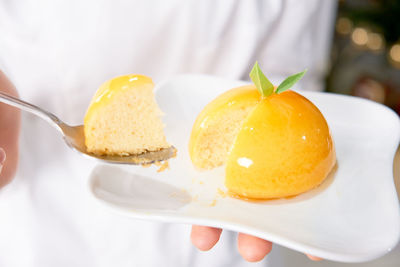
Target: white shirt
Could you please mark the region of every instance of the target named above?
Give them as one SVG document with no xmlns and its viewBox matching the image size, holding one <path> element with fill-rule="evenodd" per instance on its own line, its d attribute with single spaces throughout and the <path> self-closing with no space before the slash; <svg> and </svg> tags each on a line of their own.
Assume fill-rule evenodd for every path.
<svg viewBox="0 0 400 267">
<path fill-rule="evenodd" d="M 0 67 L 16 86 L 22 98 L 53 112 L 70 124 L 81 124 L 86 109 L 91 97 L 101 83 L 115 76 L 131 73 L 138 73 L 150 76 L 157 82 L 177 74 L 188 73 L 206 73 L 234 79 L 246 79 L 252 65 L 257 59 L 268 76 L 277 84 L 284 77 L 307 68 L 309 72 L 299 86 L 311 90 L 321 90 L 329 51 L 336 5 L 335 1 L 297 0 L 244 1 L 234 0 L 168 0 L 126 1 L 118 0 L 54 1 L 21 0 L 0 2 Z M 99 206 L 89 195 L 86 188 L 89 174 L 95 163 L 83 158 L 67 148 L 58 134 L 44 122 L 28 114 L 23 114 L 20 148 L 21 154 L 18 172 L 13 182 L 0 191 L 0 266 L 249 266 L 237 253 L 235 233 L 224 232 L 219 243 L 209 252 L 199 252 L 190 243 L 190 226 L 140 221 L 113 214 Z M 282 255 L 277 254 L 273 266 L 279 266 Z M 250 266 L 266 266 L 267 260 Z"/>
</svg>

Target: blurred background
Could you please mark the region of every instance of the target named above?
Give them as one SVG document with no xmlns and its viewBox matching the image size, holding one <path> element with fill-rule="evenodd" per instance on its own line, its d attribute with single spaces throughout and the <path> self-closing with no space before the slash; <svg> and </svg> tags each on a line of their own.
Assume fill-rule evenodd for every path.
<svg viewBox="0 0 400 267">
<path fill-rule="evenodd" d="M 331 61 L 329 74 L 327 78 L 327 90 L 331 92 L 359 96 L 387 105 L 400 115 L 400 0 L 343 0 L 339 2 L 334 40 L 331 53 Z"/>
<path fill-rule="evenodd" d="M 388 106 L 400 115 L 400 1 L 396 0 L 341 0 L 339 2 L 329 69 L 326 79 L 327 91 L 337 93 L 357 96 L 369 99 Z M 396 155 L 394 167 L 396 188 L 400 197 L 400 149 Z"/>
</svg>

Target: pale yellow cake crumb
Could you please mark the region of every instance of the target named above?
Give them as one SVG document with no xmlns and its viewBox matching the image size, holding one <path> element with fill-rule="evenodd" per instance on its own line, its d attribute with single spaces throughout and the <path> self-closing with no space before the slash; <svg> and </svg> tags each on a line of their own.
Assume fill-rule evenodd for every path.
<svg viewBox="0 0 400 267">
<path fill-rule="evenodd" d="M 157 172 L 161 172 L 167 170 L 165 169 L 169 169 L 169 162 L 167 161 L 162 162 L 160 165 L 156 165 L 160 167 L 159 168 L 157 171 Z"/>
<path fill-rule="evenodd" d="M 215 199 L 208 205 L 211 207 L 212 207 L 216 206 L 217 200 Z"/>
<path fill-rule="evenodd" d="M 225 197 L 228 195 L 225 191 L 219 188 L 217 190 L 218 195 L 224 198 Z"/>
<path fill-rule="evenodd" d="M 99 155 L 113 155 L 126 156 L 136 154 L 140 154 L 149 151 L 158 151 L 164 148 L 170 147 L 166 140 L 163 130 L 164 126 L 161 120 L 162 113 L 156 103 L 153 91 L 154 84 L 150 78 L 142 75 L 125 75 L 113 79 L 103 84 L 95 94 L 89 107 L 84 120 L 84 126 L 85 142 L 88 152 Z"/>
<path fill-rule="evenodd" d="M 152 166 L 152 164 L 142 164 L 141 166 L 144 168 L 148 168 Z"/>
</svg>

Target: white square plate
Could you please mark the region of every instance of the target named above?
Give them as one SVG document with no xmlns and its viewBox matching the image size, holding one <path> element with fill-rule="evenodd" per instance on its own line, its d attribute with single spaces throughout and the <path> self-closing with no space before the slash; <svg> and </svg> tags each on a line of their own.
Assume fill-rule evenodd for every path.
<svg viewBox="0 0 400 267">
<path fill-rule="evenodd" d="M 224 196 L 224 171 L 222 167 L 214 170 L 201 172 L 194 169 L 188 156 L 188 143 L 191 130 L 195 118 L 205 105 L 221 93 L 244 83 L 239 81 L 230 81 L 208 76 L 185 75 L 166 81 L 158 86 L 156 95 L 159 106 L 166 114 L 164 118 L 167 138 L 178 150 L 177 158 L 170 160 L 170 169 L 158 174 L 155 166 L 149 168 L 100 165 L 93 170 L 90 181 L 90 192 L 106 206 L 129 217 L 169 222 L 208 225 L 251 234 L 293 249 L 327 259 L 345 262 L 358 262 L 372 260 L 388 252 L 397 244 L 400 234 L 400 224 L 399 205 L 393 181 L 393 160 L 400 136 L 400 125 L 398 116 L 391 110 L 381 105 L 358 98 L 325 93 L 301 92 L 321 110 L 330 125 L 337 151 L 338 168 L 319 188 L 289 199 L 282 199 L 259 202 L 249 202 Z"/>
</svg>

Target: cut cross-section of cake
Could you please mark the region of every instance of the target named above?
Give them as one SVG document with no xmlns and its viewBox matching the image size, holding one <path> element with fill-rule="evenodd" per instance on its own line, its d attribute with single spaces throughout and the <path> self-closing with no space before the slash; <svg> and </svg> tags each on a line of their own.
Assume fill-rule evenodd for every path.
<svg viewBox="0 0 400 267">
<path fill-rule="evenodd" d="M 189 144 L 189 151 L 194 165 L 202 169 L 211 169 L 226 163 L 228 154 L 244 120 L 254 108 L 259 101 L 260 96 L 253 86 L 244 86 L 227 91 L 215 99 L 206 106 L 198 116 L 194 124 Z"/>
<path fill-rule="evenodd" d="M 118 77 L 110 80 L 106 82 L 98 89 L 91 102 L 84 119 L 84 125 L 85 143 L 88 151 L 97 155 L 118 155 L 123 156 L 135 154 L 140 154 L 149 151 L 158 151 L 162 149 L 170 147 L 164 134 L 164 126 L 161 120 L 162 113 L 156 102 L 153 90 L 154 85 L 150 77 L 132 74 Z"/>
</svg>

